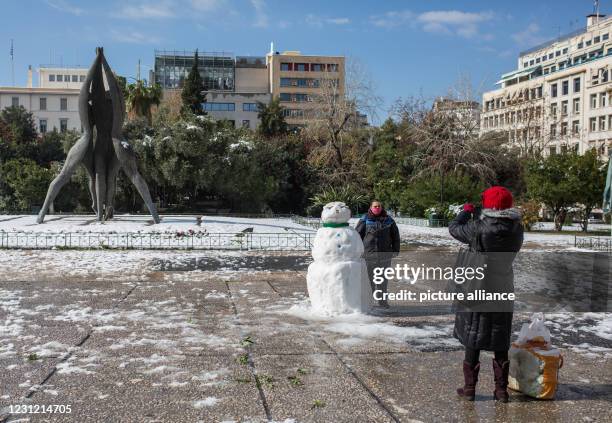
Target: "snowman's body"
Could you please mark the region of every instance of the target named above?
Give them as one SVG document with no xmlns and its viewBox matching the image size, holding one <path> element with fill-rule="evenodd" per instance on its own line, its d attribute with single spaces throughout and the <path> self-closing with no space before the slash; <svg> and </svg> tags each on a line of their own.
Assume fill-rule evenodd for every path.
<svg viewBox="0 0 612 423">
<path fill-rule="evenodd" d="M 313 311 L 320 314 L 331 315 L 342 314 L 366 311 L 369 301 L 369 283 L 366 265 L 363 255 L 364 250 L 362 241 L 359 235 L 348 223 L 350 216 L 350 211 L 343 203 L 335 202 L 326 205 L 323 210 L 322 217 L 323 226 L 317 231 L 312 251 L 314 261 L 309 266 L 307 276 L 307 285 Z"/>
</svg>

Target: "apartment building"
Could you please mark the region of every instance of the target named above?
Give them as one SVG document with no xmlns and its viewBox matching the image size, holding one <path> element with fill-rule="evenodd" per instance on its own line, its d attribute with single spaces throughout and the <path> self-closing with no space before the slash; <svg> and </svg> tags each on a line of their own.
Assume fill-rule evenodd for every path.
<svg viewBox="0 0 612 423">
<path fill-rule="evenodd" d="M 226 119 L 238 126 L 254 129 L 259 124 L 257 102 L 268 104 L 273 97 L 278 97 L 283 107 L 287 123 L 293 127 L 304 125 L 307 119 L 311 118 L 315 97 L 331 82 L 337 95 L 344 95 L 344 56 L 307 56 L 295 51 L 279 53 L 272 50 L 265 56 L 235 56 L 226 52 L 213 53 L 203 52 L 199 54 L 198 68 L 203 80 L 206 93 L 206 102 L 203 107 L 209 115 L 216 119 Z M 194 51 L 167 51 L 155 50 L 155 68 L 150 78 L 166 90 L 181 89 L 193 65 Z"/>
<path fill-rule="evenodd" d="M 286 121 L 291 126 L 303 126 L 309 118 L 313 118 L 313 111 L 316 106 L 316 97 L 322 95 L 332 95 L 343 96 L 345 91 L 345 58 L 341 56 L 319 56 L 303 55 L 297 51 L 287 51 L 282 53 L 276 52 L 270 52 L 266 57 L 269 77 L 270 91 L 273 97 L 278 97 L 281 104 L 284 108 Z"/>
<path fill-rule="evenodd" d="M 78 109 L 78 98 L 81 86 L 87 74 L 87 69 L 73 67 L 69 68 L 54 66 L 47 67 L 41 66 L 38 70 L 39 79 L 37 88 L 32 86 L 33 72 L 31 67 L 29 67 L 26 87 L 0 87 L 0 110 L 10 106 L 22 106 L 33 114 L 35 125 L 38 132 L 42 134 L 48 131 L 82 130 Z"/>
<path fill-rule="evenodd" d="M 516 70 L 502 75 L 495 90 L 484 93 L 480 121 L 480 134 L 495 131 L 508 132 L 509 141 L 527 148 L 536 148 L 548 154 L 552 154 L 572 149 L 580 153 L 595 147 L 602 156 L 607 156 L 612 149 L 612 61 L 612 18 L 597 14 L 588 15 L 586 27 L 520 53 Z"/>
</svg>

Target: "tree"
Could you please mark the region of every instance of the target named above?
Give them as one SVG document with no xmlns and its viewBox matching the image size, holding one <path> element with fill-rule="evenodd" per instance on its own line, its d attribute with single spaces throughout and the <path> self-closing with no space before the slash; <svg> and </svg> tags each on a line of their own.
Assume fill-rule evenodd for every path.
<svg viewBox="0 0 612 423">
<path fill-rule="evenodd" d="M 150 126 L 152 123 L 152 107 L 160 104 L 162 93 L 161 87 L 157 84 L 147 87 L 141 79 L 135 83 L 127 85 L 127 98 L 126 100 L 128 112 L 128 117 L 131 119 L 142 117 L 146 119 Z"/>
<path fill-rule="evenodd" d="M 204 92 L 204 88 L 203 81 L 198 69 L 199 60 L 198 57 L 198 50 L 195 51 L 192 67 L 184 84 L 181 95 L 183 104 L 183 111 L 187 111 L 197 115 L 204 115 L 203 104 L 206 100 Z"/>
<path fill-rule="evenodd" d="M 572 184 L 576 189 L 576 201 L 579 205 L 581 226 L 583 232 L 587 232 L 588 228 L 588 219 L 593 209 L 601 205 L 602 193 L 605 187 L 606 171 L 604 163 L 599 157 L 595 149 L 591 149 L 580 156 L 576 156 L 571 174 Z"/>
<path fill-rule="evenodd" d="M 3 123 L 5 127 L 7 127 L 11 137 L 10 141 L 15 144 L 27 143 L 34 142 L 37 137 L 37 132 L 35 128 L 34 121 L 32 113 L 28 112 L 23 106 L 11 106 L 4 109 L 0 114 L 0 119 Z"/>
<path fill-rule="evenodd" d="M 567 153 L 563 154 L 555 154 L 545 157 L 537 157 L 530 159 L 526 167 L 526 176 L 527 192 L 529 197 L 542 203 L 552 211 L 556 231 L 561 231 L 566 217 L 568 208 L 572 206 L 576 201 L 577 195 L 577 187 L 575 181 L 575 177 L 570 174 L 575 171 L 575 163 L 578 155 L 572 153 Z"/>
<path fill-rule="evenodd" d="M 283 108 L 280 104 L 280 100 L 277 96 L 267 105 L 261 102 L 258 102 L 258 118 L 260 121 L 258 128 L 258 133 L 266 138 L 271 138 L 286 135 L 288 131 L 283 112 Z"/>
<path fill-rule="evenodd" d="M 22 211 L 30 211 L 33 206 L 42 204 L 46 194 L 47 188 L 53 177 L 52 170 L 38 166 L 33 160 L 20 158 L 10 160 L 3 164 L 1 170 L 2 178 L 11 189 L 15 200 L 16 209 Z"/>
</svg>

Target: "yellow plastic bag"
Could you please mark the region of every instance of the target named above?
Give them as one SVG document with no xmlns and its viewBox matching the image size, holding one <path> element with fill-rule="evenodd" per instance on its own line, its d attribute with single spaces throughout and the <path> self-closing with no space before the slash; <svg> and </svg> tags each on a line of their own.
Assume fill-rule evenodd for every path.
<svg viewBox="0 0 612 423">
<path fill-rule="evenodd" d="M 563 366 L 563 358 L 558 349 L 553 347 L 550 341 L 550 334 L 543 321 L 543 315 L 539 313 L 533 316 L 532 324 L 524 324 L 517 342 L 513 343 L 509 353 L 510 366 L 508 388 L 538 399 L 554 399 L 557 390 L 559 369 Z"/>
</svg>

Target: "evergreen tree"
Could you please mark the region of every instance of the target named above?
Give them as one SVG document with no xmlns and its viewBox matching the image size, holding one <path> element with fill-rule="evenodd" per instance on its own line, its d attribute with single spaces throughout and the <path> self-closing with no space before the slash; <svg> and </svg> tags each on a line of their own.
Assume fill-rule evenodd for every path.
<svg viewBox="0 0 612 423">
<path fill-rule="evenodd" d="M 183 111 L 187 112 L 188 111 L 196 115 L 204 115 L 203 104 L 205 100 L 203 81 L 198 69 L 198 51 L 196 50 L 192 67 L 184 84 L 181 95 L 183 104 Z"/>
<path fill-rule="evenodd" d="M 260 124 L 257 131 L 264 137 L 269 138 L 280 136 L 286 134 L 288 131 L 287 124 L 284 118 L 282 106 L 280 104 L 280 100 L 277 96 L 267 105 L 258 101 L 258 117 L 260 121 Z"/>
</svg>

